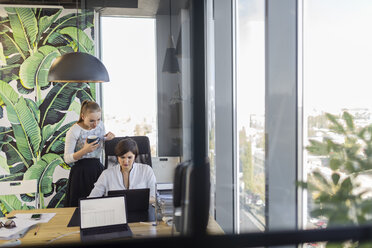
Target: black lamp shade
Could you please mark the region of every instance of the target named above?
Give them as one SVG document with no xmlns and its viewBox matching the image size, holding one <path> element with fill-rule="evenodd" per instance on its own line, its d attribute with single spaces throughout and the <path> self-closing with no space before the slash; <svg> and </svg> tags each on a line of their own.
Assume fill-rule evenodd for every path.
<svg viewBox="0 0 372 248">
<path fill-rule="evenodd" d="M 179 73 L 180 71 L 178 60 L 176 56 L 176 50 L 174 46 L 173 40 L 173 36 L 170 35 L 169 38 L 168 45 L 168 49 L 167 47 L 166 52 L 162 70 L 163 72 L 174 73 Z"/>
<path fill-rule="evenodd" d="M 177 41 L 176 48 L 176 55 L 177 57 L 181 57 L 182 55 L 182 30 L 180 30 Z"/>
<path fill-rule="evenodd" d="M 84 82 L 91 82 L 95 83 L 104 82 L 109 82 L 109 77 L 108 73 L 102 62 L 97 58 L 87 53 L 79 52 L 74 52 L 65 54 L 55 59 L 49 71 L 48 78 L 48 82 L 62 82 L 66 83 L 73 82 L 79 83 Z"/>
</svg>

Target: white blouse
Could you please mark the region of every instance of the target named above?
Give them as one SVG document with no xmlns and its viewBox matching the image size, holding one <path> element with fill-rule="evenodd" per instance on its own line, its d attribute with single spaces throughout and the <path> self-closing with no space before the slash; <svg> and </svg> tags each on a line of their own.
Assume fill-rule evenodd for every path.
<svg viewBox="0 0 372 248">
<path fill-rule="evenodd" d="M 102 120 L 95 129 L 87 130 L 82 127 L 76 123 L 67 131 L 66 136 L 65 145 L 64 158 L 65 162 L 69 164 L 78 161 L 73 158 L 73 154 L 78 151 L 84 146 L 86 138 L 90 135 L 95 135 L 100 138 L 99 142 L 100 146 L 94 151 L 83 155 L 82 159 L 85 158 L 100 158 L 102 154 L 103 145 L 105 132 L 104 126 Z"/>
<path fill-rule="evenodd" d="M 89 196 L 90 197 L 96 197 L 107 196 L 108 191 L 115 190 L 121 190 L 126 189 L 123 181 L 123 177 L 120 169 L 120 165 L 116 163 L 116 165 L 103 171 L 95 184 L 95 185 Z M 155 189 L 156 179 L 154 173 L 152 169 L 149 165 L 145 164 L 137 163 L 133 163 L 133 166 L 130 172 L 129 177 L 129 189 L 133 189 L 150 188 L 150 197 L 155 197 Z"/>
</svg>

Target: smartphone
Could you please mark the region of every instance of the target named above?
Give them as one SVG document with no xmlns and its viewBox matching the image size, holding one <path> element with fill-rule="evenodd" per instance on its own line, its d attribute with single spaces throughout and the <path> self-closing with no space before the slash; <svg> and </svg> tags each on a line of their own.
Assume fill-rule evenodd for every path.
<svg viewBox="0 0 372 248">
<path fill-rule="evenodd" d="M 40 220 L 41 218 L 41 214 L 32 214 L 31 219 L 36 220 Z"/>
</svg>

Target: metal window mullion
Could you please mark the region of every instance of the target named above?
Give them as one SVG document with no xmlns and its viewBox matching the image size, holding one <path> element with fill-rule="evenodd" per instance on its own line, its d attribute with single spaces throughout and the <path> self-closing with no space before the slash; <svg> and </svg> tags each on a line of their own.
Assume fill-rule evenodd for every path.
<svg viewBox="0 0 372 248">
<path fill-rule="evenodd" d="M 265 95 L 266 107 L 265 111 L 266 147 L 265 163 L 266 179 L 266 221 L 268 230 L 293 229 L 297 228 L 297 193 L 296 189 L 297 173 L 297 0 L 266 0 L 266 35 L 265 40 L 266 52 L 266 91 Z"/>
</svg>

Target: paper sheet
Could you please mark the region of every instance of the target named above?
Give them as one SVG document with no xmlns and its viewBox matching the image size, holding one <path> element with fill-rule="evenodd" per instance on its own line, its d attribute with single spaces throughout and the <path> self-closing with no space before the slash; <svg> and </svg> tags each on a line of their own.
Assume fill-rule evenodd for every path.
<svg viewBox="0 0 372 248">
<path fill-rule="evenodd" d="M 55 216 L 56 213 L 42 213 L 41 215 L 41 219 L 39 220 L 32 220 L 31 218 L 32 214 L 15 214 L 16 218 L 12 219 L 16 224 L 16 227 L 10 229 L 4 228 L 0 228 L 0 239 L 16 239 L 24 236 L 29 230 L 33 228 L 39 223 L 45 223 Z M 4 223 L 9 219 L 3 218 L 1 219 L 0 220 Z"/>
<path fill-rule="evenodd" d="M 56 214 L 57 213 L 41 213 L 41 217 L 40 220 L 32 220 L 31 218 L 32 214 L 31 213 L 29 214 L 18 214 L 14 215 L 17 217 L 14 219 L 19 219 L 30 220 L 34 222 L 32 223 L 46 223 L 50 221 Z"/>
</svg>

